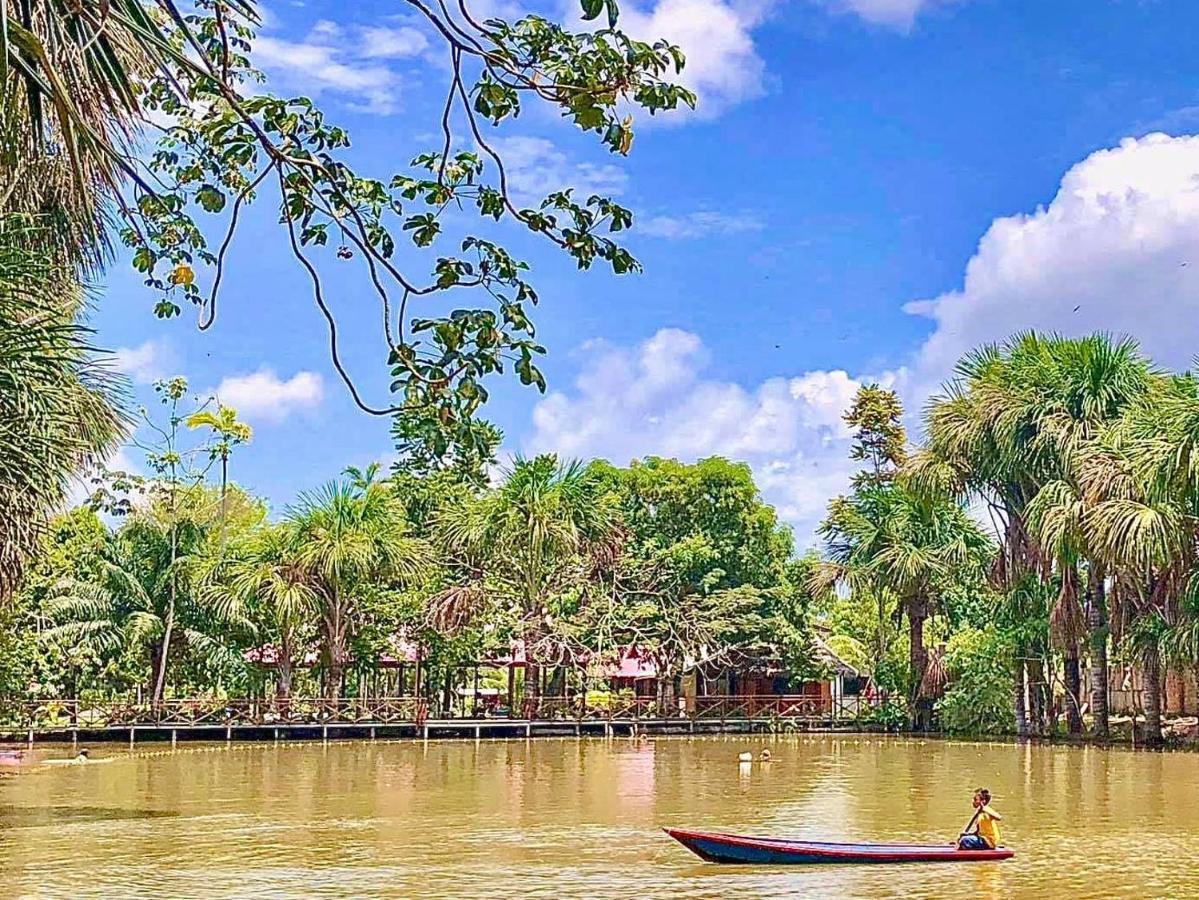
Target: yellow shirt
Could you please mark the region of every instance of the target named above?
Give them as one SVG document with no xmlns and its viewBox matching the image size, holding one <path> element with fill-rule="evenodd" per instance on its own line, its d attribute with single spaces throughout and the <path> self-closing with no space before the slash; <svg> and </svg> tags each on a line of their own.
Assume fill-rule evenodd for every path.
<svg viewBox="0 0 1199 900">
<path fill-rule="evenodd" d="M 1001 817 L 988 806 L 984 806 L 979 814 L 977 822 L 977 832 L 987 843 L 993 849 L 999 846 L 1001 842 L 1001 836 L 999 822 Z"/>
</svg>

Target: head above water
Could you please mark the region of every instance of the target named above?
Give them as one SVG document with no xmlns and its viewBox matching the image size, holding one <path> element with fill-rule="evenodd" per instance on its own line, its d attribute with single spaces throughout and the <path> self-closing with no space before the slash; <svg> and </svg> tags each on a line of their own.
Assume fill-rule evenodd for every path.
<svg viewBox="0 0 1199 900">
<path fill-rule="evenodd" d="M 80 748 L 77 753 L 77 757 L 88 758 L 89 754 L 89 750 L 86 748 Z"/>
<path fill-rule="evenodd" d="M 991 801 L 991 794 L 989 790 L 985 788 L 979 788 L 974 792 L 973 803 L 974 807 L 980 807 L 988 805 Z"/>
</svg>

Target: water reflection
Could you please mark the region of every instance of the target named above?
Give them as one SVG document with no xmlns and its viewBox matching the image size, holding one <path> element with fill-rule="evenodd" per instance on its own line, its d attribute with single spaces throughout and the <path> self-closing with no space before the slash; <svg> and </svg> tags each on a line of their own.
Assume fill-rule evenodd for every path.
<svg viewBox="0 0 1199 900">
<path fill-rule="evenodd" d="M 1199 813 L 1190 799 L 1199 789 L 1199 756 L 859 737 L 793 736 L 590 741 L 370 743 L 191 746 L 116 757 L 110 764 L 49 768 L 0 780 L 0 867 L 7 897 L 151 895 L 201 897 L 471 897 L 506 893 L 546 898 L 610 896 L 683 897 L 832 896 L 983 897 L 1075 895 L 1116 897 L 1199 896 Z M 671 824 L 824 839 L 950 841 L 968 817 L 970 793 L 979 785 L 991 788 L 1017 859 L 997 865 L 732 869 L 701 863 L 662 835 L 658 827 Z M 759 761 L 762 746 L 771 748 L 772 762 Z M 742 765 L 737 757 L 748 750 L 755 761 Z"/>
</svg>

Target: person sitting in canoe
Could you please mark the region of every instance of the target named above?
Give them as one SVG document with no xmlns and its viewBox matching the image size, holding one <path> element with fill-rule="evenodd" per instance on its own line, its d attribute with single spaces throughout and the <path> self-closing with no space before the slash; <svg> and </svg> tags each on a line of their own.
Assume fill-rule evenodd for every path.
<svg viewBox="0 0 1199 900">
<path fill-rule="evenodd" d="M 975 811 L 970 823 L 958 842 L 958 848 L 964 850 L 994 850 L 1000 845 L 1000 828 L 998 823 L 1002 821 L 1002 816 L 990 807 L 991 795 L 988 789 L 980 788 L 974 793 L 972 804 Z"/>
</svg>

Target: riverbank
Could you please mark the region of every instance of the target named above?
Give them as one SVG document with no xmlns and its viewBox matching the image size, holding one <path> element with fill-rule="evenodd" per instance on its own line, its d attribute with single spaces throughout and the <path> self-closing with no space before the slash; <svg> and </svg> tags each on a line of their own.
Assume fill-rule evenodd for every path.
<svg viewBox="0 0 1199 900">
<path fill-rule="evenodd" d="M 492 718 L 470 719 L 441 719 L 402 723 L 388 722 L 215 725 L 72 727 L 17 729 L 0 727 L 0 747 L 25 748 L 43 745 L 119 744 L 133 748 L 147 744 L 230 743 L 301 743 L 343 741 L 477 741 L 623 737 L 752 735 L 778 737 L 797 735 L 832 735 L 1007 746 L 1088 747 L 1100 749 L 1199 752 L 1199 738 L 1195 734 L 1193 717 L 1166 723 L 1164 744 L 1150 749 L 1136 739 L 1136 732 L 1129 721 L 1114 721 L 1112 736 L 1103 741 L 1088 735 L 1019 736 L 1012 734 L 953 734 L 945 732 L 888 732 L 851 722 L 731 720 L 629 719 L 563 721 Z"/>
</svg>

